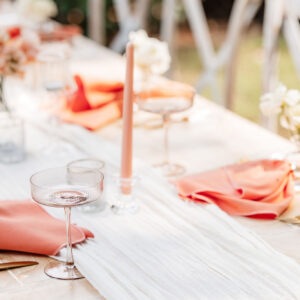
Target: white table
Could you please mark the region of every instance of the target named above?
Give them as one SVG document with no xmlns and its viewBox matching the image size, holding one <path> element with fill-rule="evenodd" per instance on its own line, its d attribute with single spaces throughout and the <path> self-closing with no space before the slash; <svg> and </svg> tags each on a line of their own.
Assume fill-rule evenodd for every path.
<svg viewBox="0 0 300 300">
<path fill-rule="evenodd" d="M 258 299 L 257 292 L 262 289 L 261 299 L 275 299 L 274 294 L 278 293 L 278 299 L 297 299 L 298 285 L 300 289 L 300 269 L 297 264 L 273 250 L 254 235 L 249 233 L 225 215 L 212 206 L 190 207 L 169 195 L 168 190 L 162 190 L 162 203 L 167 200 L 163 197 L 169 197 L 171 214 L 177 220 L 170 229 L 178 233 L 186 221 L 184 216 L 180 216 L 180 211 L 193 215 L 195 224 L 190 228 L 195 238 L 195 246 L 203 251 L 207 242 L 208 249 L 217 249 L 224 230 L 224 238 L 232 236 L 232 254 L 240 247 L 245 251 L 253 247 L 252 256 L 236 258 L 235 264 L 228 268 L 228 274 L 224 273 L 224 262 L 221 257 L 218 266 L 206 268 L 200 269 L 194 277 L 200 276 L 202 271 L 208 283 L 199 282 L 199 299 Z M 198 172 L 245 159 L 268 157 L 275 152 L 285 153 L 295 148 L 289 142 L 213 104 L 202 98 L 198 97 L 189 122 L 174 124 L 170 132 L 172 158 L 176 161 L 184 163 L 187 167 L 188 172 Z M 0 256 L 2 261 L 13 259 L 33 258 L 41 263 L 37 266 L 7 271 L 0 273 L 0 299 L 103 299 L 87 280 L 69 282 L 50 279 L 42 271 L 44 265 L 50 258 L 31 255 L 2 252 Z M 111 161 L 116 160 L 121 136 L 120 123 L 119 121 L 104 128 L 97 133 L 102 138 L 97 140 L 96 136 L 74 126 L 66 126 L 64 130 L 56 133 L 67 138 L 71 137 L 91 155 L 97 155 Z M 256 230 L 279 251 L 297 259 L 299 246 L 297 242 L 299 230 L 275 222 L 241 219 L 245 224 Z M 76 52 L 73 57 L 80 58 L 84 53 L 94 66 L 94 71 L 89 70 L 90 75 L 106 76 L 109 72 L 104 68 L 98 69 L 98 65 L 107 66 L 113 63 L 119 66 L 115 76 L 122 74 L 124 66 L 120 57 L 116 56 L 85 39 L 79 38 L 76 42 Z M 160 129 L 151 130 L 136 126 L 134 133 L 134 155 L 150 163 L 159 160 L 162 147 L 162 133 Z M 93 262 L 90 251 L 98 249 L 89 244 L 88 248 L 84 245 L 74 252 L 78 263 L 84 274 L 91 274 L 86 260 Z M 104 228 L 95 227 L 91 229 L 97 234 L 110 229 L 111 219 L 118 225 L 123 224 L 121 220 L 113 216 L 99 220 Z M 158 207 L 152 207 L 151 201 L 145 199 L 145 209 L 136 217 L 142 222 L 147 210 L 162 209 L 160 201 L 154 203 Z M 188 288 L 190 283 L 186 283 L 186 291 L 182 290 L 184 280 L 177 288 L 190 299 L 196 299 Z M 146 299 L 172 299 L 167 297 L 161 298 L 154 296 L 155 290 L 142 295 Z M 143 285 L 142 278 L 136 277 L 136 282 L 127 277 L 128 282 L 138 286 Z M 102 291 L 108 295 L 110 290 L 105 284 L 111 282 L 111 278 L 103 281 Z M 0 170 L 5 173 L 13 174 L 11 166 L 5 167 L 1 166 Z M 130 223 L 135 219 L 127 219 L 124 234 L 130 232 Z M 99 282 L 97 276 L 88 276 L 89 280 L 96 286 Z M 78 61 L 74 63 L 73 68 L 85 72 Z M 182 237 L 186 242 L 193 238 L 186 231 Z M 83 217 L 82 222 L 92 225 L 91 217 Z M 112 249 L 117 249 L 118 239 L 113 237 L 105 236 L 117 245 Z M 136 115 L 136 122 L 149 116 Z M 253 280 L 254 284 L 251 288 L 251 282 L 242 281 L 244 277 Z M 208 227 L 212 232 L 207 234 L 200 231 Z M 120 258 L 120 268 L 128 263 Z M 188 258 L 184 257 L 181 264 L 190 263 Z M 104 251 L 107 245 L 104 240 L 100 240 Z M 144 245 L 137 245 L 136 255 L 141 254 L 138 250 Z M 262 265 L 264 273 L 255 273 Z M 167 225 L 161 217 L 156 222 Z M 136 299 L 134 296 L 130 297 L 124 295 L 123 299 Z M 175 245 L 180 245 L 180 240 L 174 240 Z M 273 266 L 267 261 L 274 258 Z M 112 145 L 104 143 L 102 139 L 109 141 Z M 203 229 L 198 217 L 203 219 Z M 235 288 L 237 292 L 236 297 L 232 294 Z M 218 250 L 225 255 L 223 247 Z M 240 271 L 240 277 L 233 273 Z M 132 245 L 128 243 L 128 252 Z M 195 260 L 195 266 L 201 262 Z M 149 288 L 148 281 L 144 288 Z M 1 190 L 4 198 L 6 192 Z M 283 269 L 279 271 L 279 263 Z M 201 244 L 198 239 L 204 239 Z M 254 255 L 256 246 L 258 252 Z M 167 226 L 164 230 L 169 233 Z M 183 278 L 188 275 L 182 273 Z M 85 51 L 88 45 L 90 50 Z M 203 216 L 209 217 L 206 221 Z M 196 256 L 202 254 L 195 252 Z M 112 289 L 117 288 L 117 283 Z M 223 270 L 220 276 L 219 270 Z M 218 281 L 222 277 L 224 281 Z M 11 197 L 17 195 L 12 193 Z M 243 248 L 243 244 L 248 246 Z M 276 286 L 272 287 L 273 282 Z"/>
</svg>

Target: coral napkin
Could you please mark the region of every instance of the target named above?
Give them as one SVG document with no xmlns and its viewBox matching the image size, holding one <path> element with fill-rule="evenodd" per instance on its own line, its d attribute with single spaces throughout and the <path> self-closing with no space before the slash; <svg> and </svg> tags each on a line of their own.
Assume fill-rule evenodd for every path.
<svg viewBox="0 0 300 300">
<path fill-rule="evenodd" d="M 218 205 L 221 209 L 232 215 L 236 215 L 260 218 L 266 218 L 270 219 L 275 218 L 286 210 L 294 196 L 293 179 L 293 172 L 289 163 L 285 161 L 269 160 L 260 160 L 227 166 L 216 170 L 210 171 L 195 175 L 187 176 L 180 179 L 176 183 L 180 197 L 196 201 L 201 201 Z"/>
<path fill-rule="evenodd" d="M 47 255 L 54 255 L 58 253 L 60 249 L 66 245 L 66 233 L 65 222 L 51 216 L 41 207 L 36 203 L 29 200 L 24 200 L 20 201 L 0 201 L 0 226 L 1 230 L 0 241 L 0 249 L 33 253 Z M 72 226 L 72 232 L 71 232 L 73 244 L 81 242 L 88 238 L 93 237 L 92 233 L 86 229 L 73 225 Z"/>
<path fill-rule="evenodd" d="M 123 87 L 123 83 L 119 82 L 86 82 L 79 76 L 75 74 L 74 79 L 78 89 L 68 95 L 66 101 L 66 106 L 61 114 L 62 119 L 67 122 L 78 124 L 91 130 L 96 130 L 121 117 L 122 109 Z"/>
</svg>

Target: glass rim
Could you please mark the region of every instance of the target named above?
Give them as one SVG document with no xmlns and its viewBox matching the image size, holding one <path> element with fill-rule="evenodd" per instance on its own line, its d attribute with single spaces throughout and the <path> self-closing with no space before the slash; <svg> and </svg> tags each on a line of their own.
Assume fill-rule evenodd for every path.
<svg viewBox="0 0 300 300">
<path fill-rule="evenodd" d="M 63 170 L 67 173 L 68 172 L 68 168 L 65 166 L 61 167 L 56 167 L 43 169 L 39 171 L 38 171 L 31 175 L 29 180 L 31 185 L 34 186 L 38 188 L 46 189 L 51 188 L 51 187 L 35 183 L 34 180 L 35 177 L 40 174 L 45 173 L 56 170 Z M 94 172 L 96 174 L 100 175 L 100 182 L 103 182 L 104 178 L 104 174 L 100 171 L 96 169 L 89 169 L 90 172 Z M 84 185 L 87 187 L 91 187 L 95 186 L 99 184 L 99 181 L 95 184 Z M 86 168 L 81 168 L 84 169 L 88 169 Z"/>
<path fill-rule="evenodd" d="M 105 162 L 96 158 L 84 158 L 82 159 L 74 160 L 68 163 L 66 166 L 68 168 L 72 167 L 72 165 L 73 164 L 74 164 L 87 161 L 96 162 L 100 164 L 102 166 L 98 167 L 91 167 L 77 166 L 73 166 L 74 167 L 80 168 L 93 169 L 101 169 L 105 167 Z"/>
</svg>

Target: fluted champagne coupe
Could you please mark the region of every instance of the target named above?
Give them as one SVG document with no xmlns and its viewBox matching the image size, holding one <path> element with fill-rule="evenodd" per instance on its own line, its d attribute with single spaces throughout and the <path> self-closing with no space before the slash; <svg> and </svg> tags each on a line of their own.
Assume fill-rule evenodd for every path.
<svg viewBox="0 0 300 300">
<path fill-rule="evenodd" d="M 139 109 L 147 112 L 159 114 L 162 116 L 164 132 L 164 160 L 154 166 L 160 169 L 162 174 L 167 177 L 175 177 L 181 175 L 185 172 L 185 168 L 178 164 L 170 162 L 169 155 L 169 143 L 168 134 L 171 114 L 182 112 L 190 108 L 193 104 L 195 94 L 195 90 L 191 87 L 184 84 L 158 78 L 151 78 L 141 84 L 140 89 L 137 93 L 137 98 L 136 98 Z"/>
<path fill-rule="evenodd" d="M 65 213 L 67 248 L 66 261 L 64 262 L 57 261 L 49 263 L 45 268 L 45 273 L 49 276 L 55 278 L 69 280 L 79 279 L 83 277 L 75 266 L 72 251 L 71 222 L 71 208 L 75 206 L 80 206 L 95 201 L 101 197 L 103 186 L 103 174 L 97 170 L 91 170 L 83 169 L 82 172 L 72 172 L 66 167 L 59 168 L 54 168 L 43 170 L 30 177 L 32 199 L 38 203 L 47 206 L 64 208 Z"/>
</svg>

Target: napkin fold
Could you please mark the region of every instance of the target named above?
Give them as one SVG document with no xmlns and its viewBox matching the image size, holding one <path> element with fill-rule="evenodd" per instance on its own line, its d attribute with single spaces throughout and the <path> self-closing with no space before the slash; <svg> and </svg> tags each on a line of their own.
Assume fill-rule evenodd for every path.
<svg viewBox="0 0 300 300">
<path fill-rule="evenodd" d="M 0 249 L 3 250 L 19 251 L 45 255 L 56 255 L 62 247 L 66 246 L 66 229 L 65 222 L 55 218 L 48 214 L 41 206 L 34 202 L 29 200 L 11 201 L 6 200 L 4 201 L 0 201 L 0 226 L 1 230 L 0 241 Z M 94 237 L 92 233 L 86 229 L 73 225 L 71 227 L 72 244 L 83 242 L 86 238 Z"/>
<path fill-rule="evenodd" d="M 107 81 L 87 82 L 78 75 L 74 75 L 74 79 L 77 87 L 74 92 L 68 94 L 66 98 L 66 105 L 61 114 L 62 119 L 67 122 L 78 124 L 91 130 L 96 130 L 112 122 L 121 117 L 122 111 L 123 87 L 123 83 L 116 81 L 117 82 Z"/>
<path fill-rule="evenodd" d="M 214 170 L 181 178 L 176 183 L 180 198 L 209 203 L 213 203 L 229 214 L 258 218 L 264 218 L 271 219 L 275 218 L 281 214 L 286 210 L 294 196 L 293 177 L 293 172 L 289 163 L 285 161 L 271 160 L 258 160 L 224 167 Z"/>
</svg>

